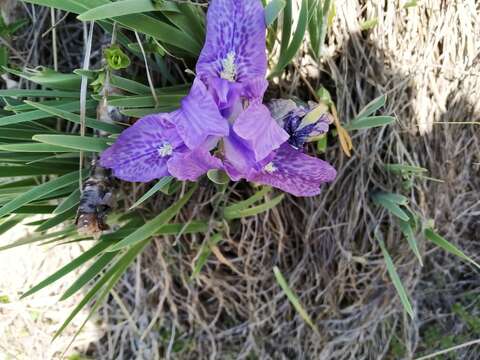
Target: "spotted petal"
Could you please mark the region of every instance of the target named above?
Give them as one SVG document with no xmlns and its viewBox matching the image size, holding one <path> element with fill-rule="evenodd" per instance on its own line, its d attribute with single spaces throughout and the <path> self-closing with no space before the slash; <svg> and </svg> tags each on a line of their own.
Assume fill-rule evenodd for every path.
<svg viewBox="0 0 480 360">
<path fill-rule="evenodd" d="M 234 132 L 241 138 L 246 141 L 253 152 L 255 156 L 255 161 L 261 161 L 266 157 L 274 150 L 280 147 L 281 144 L 288 140 L 289 136 L 278 124 L 271 116 L 267 107 L 261 104 L 252 104 L 242 113 L 240 115 L 233 125 Z"/>
<path fill-rule="evenodd" d="M 266 50 L 266 27 L 263 7 L 260 0 L 211 0 L 207 15 L 207 32 L 205 44 L 196 67 L 197 73 L 203 80 L 210 77 L 219 77 L 225 69 L 225 61 L 229 60 L 234 66 L 235 81 L 242 82 L 255 77 L 265 77 L 267 67 Z"/>
<path fill-rule="evenodd" d="M 301 151 L 295 149 L 288 144 L 283 144 L 272 159 L 264 161 L 263 165 L 260 171 L 253 171 L 247 176 L 247 180 L 273 186 L 296 196 L 313 196 L 320 194 L 320 186 L 324 183 L 333 181 L 336 176 L 336 170 L 328 163 L 317 158 L 306 155 Z"/>
<path fill-rule="evenodd" d="M 137 121 L 134 125 L 122 132 L 114 144 L 102 153 L 100 159 L 100 163 L 103 167 L 112 169 L 114 176 L 123 180 L 135 182 L 147 182 L 168 175 L 166 163 L 171 154 L 186 149 L 173 124 L 170 122 L 168 113 L 147 116 Z M 166 146 L 169 150 L 163 153 L 159 150 L 162 146 Z"/>
<path fill-rule="evenodd" d="M 197 78 L 193 84 L 189 94 L 181 101 L 181 108 L 172 114 L 178 132 L 185 143 L 191 150 L 200 147 L 210 136 L 224 136 L 228 135 L 229 128 L 227 122 L 220 113 L 217 105 L 203 83 Z"/>
</svg>

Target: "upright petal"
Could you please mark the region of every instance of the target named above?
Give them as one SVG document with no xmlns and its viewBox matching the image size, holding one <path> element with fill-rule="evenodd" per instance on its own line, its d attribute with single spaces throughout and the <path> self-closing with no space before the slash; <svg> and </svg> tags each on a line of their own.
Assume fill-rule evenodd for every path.
<svg viewBox="0 0 480 360">
<path fill-rule="evenodd" d="M 205 45 L 200 55 L 196 70 L 198 75 L 204 80 L 209 77 L 222 77 L 231 81 L 243 82 L 248 79 L 259 77 L 265 77 L 267 66 L 265 38 L 266 34 L 266 26 L 264 16 L 264 10 L 260 0 L 211 0 L 207 15 L 207 32 Z"/>
<path fill-rule="evenodd" d="M 261 161 L 274 150 L 280 147 L 281 144 L 288 140 L 289 136 L 278 124 L 271 116 L 267 107 L 261 104 L 252 104 L 238 117 L 233 126 L 233 130 L 237 135 L 248 143 L 255 156 L 255 161 Z"/>
<path fill-rule="evenodd" d="M 174 126 L 169 120 L 169 114 L 159 114 L 157 115 L 150 115 L 139 120 L 134 125 L 122 132 L 114 144 L 102 153 L 100 159 L 100 163 L 103 167 L 112 169 L 114 176 L 123 180 L 135 182 L 147 182 L 168 175 L 166 162 L 172 153 L 185 147 L 177 133 Z"/>
<path fill-rule="evenodd" d="M 227 122 L 220 113 L 217 105 L 203 83 L 197 78 L 193 84 L 189 94 L 181 101 L 181 108 L 172 115 L 178 132 L 185 143 L 190 149 L 194 149 L 200 146 L 206 141 L 209 136 L 224 136 L 228 135 L 229 129 Z"/>
<path fill-rule="evenodd" d="M 262 167 L 260 171 L 253 171 L 247 176 L 247 180 L 270 185 L 297 196 L 313 196 L 319 194 L 321 184 L 335 180 L 336 174 L 336 170 L 328 163 L 322 160 L 306 155 L 302 151 L 294 149 L 288 144 L 283 144 L 271 161 L 267 160 L 263 162 Z"/>
<path fill-rule="evenodd" d="M 188 151 L 184 153 L 175 154 L 166 164 L 171 175 L 180 180 L 187 180 L 194 181 L 211 169 L 219 169 L 223 168 L 221 160 L 211 155 L 206 149 L 201 148 L 193 151 Z"/>
</svg>

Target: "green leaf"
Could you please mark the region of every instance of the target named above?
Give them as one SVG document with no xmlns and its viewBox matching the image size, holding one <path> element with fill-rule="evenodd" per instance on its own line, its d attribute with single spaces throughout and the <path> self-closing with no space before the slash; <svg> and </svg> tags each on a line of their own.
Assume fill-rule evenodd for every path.
<svg viewBox="0 0 480 360">
<path fill-rule="evenodd" d="M 105 241 L 100 241 L 92 247 L 70 262 L 51 275 L 46 278 L 34 286 L 22 295 L 21 298 L 22 299 L 35 293 L 46 287 L 56 281 L 73 271 L 102 252 L 105 249 L 112 244 L 112 241 Z"/>
<path fill-rule="evenodd" d="M 121 0 L 123 1 L 110 2 L 82 13 L 77 18 L 81 21 L 89 21 L 107 19 L 120 16 L 161 10 L 178 11 L 178 9 L 169 2 L 163 2 L 157 3 L 151 0 Z"/>
<path fill-rule="evenodd" d="M 0 126 L 4 126 L 8 125 L 37 120 L 39 120 L 51 117 L 51 114 L 44 111 L 35 110 L 8 116 L 0 117 Z M 64 104 L 58 106 L 57 109 L 68 111 L 79 111 L 80 107 L 80 103 L 77 101 Z M 97 106 L 97 102 L 93 100 L 86 100 L 86 110 L 95 109 Z"/>
<path fill-rule="evenodd" d="M 93 137 L 70 135 L 40 135 L 42 134 L 33 136 L 33 140 L 57 146 L 61 146 L 66 148 L 78 150 L 82 151 L 101 152 L 105 150 L 108 146 L 107 139 L 99 137 Z"/>
<path fill-rule="evenodd" d="M 18 89 L 5 89 L 0 91 L 0 97 L 41 97 L 64 98 L 72 98 L 79 99 L 79 93 L 72 91 L 47 90 L 40 90 Z"/>
<path fill-rule="evenodd" d="M 385 105 L 387 99 L 386 95 L 381 95 L 373 100 L 365 106 L 355 118 L 352 122 L 359 119 L 367 117 L 373 114 L 379 109 Z"/>
<path fill-rule="evenodd" d="M 391 116 L 372 116 L 370 117 L 366 117 L 355 120 L 345 125 L 344 128 L 349 131 L 355 130 L 366 129 L 384 126 L 389 125 L 395 122 L 395 118 Z"/>
<path fill-rule="evenodd" d="M 424 230 L 425 237 L 444 250 L 468 262 L 469 262 L 475 266 L 480 269 L 480 265 L 475 261 L 471 258 L 466 255 L 459 249 L 454 245 L 444 238 L 438 234 L 431 228 L 428 228 Z"/>
<path fill-rule="evenodd" d="M 405 222 L 407 221 L 400 220 L 399 222 L 401 231 L 404 235 L 405 236 L 410 247 L 413 252 L 418 259 L 421 266 L 423 266 L 423 262 L 414 233 L 411 225 L 410 222 Z"/>
<path fill-rule="evenodd" d="M 98 258 L 87 270 L 78 277 L 75 281 L 61 296 L 60 301 L 65 300 L 74 294 L 79 290 L 102 271 L 117 255 L 118 251 L 116 252 L 109 252 L 105 253 Z"/>
<path fill-rule="evenodd" d="M 40 67 L 33 69 L 24 69 L 24 71 L 20 71 L 4 67 L 4 70 L 8 71 L 8 72 L 40 85 L 41 85 L 47 88 L 58 90 L 68 90 L 75 91 L 79 89 L 80 87 L 81 78 L 77 75 L 73 73 L 61 73 L 45 67 Z"/>
<path fill-rule="evenodd" d="M 81 194 L 80 189 L 77 189 L 73 192 L 58 205 L 53 212 L 53 214 L 60 214 L 70 209 L 80 203 L 80 196 Z"/>
<path fill-rule="evenodd" d="M 162 189 L 167 187 L 172 181 L 174 177 L 166 176 L 161 179 L 150 189 L 133 205 L 130 208 L 130 210 L 139 206 L 140 205 L 156 193 Z"/>
<path fill-rule="evenodd" d="M 377 228 L 375 231 L 375 236 L 380 245 L 385 261 L 388 273 L 400 298 L 402 304 L 405 310 L 410 316 L 413 320 L 414 316 L 414 312 L 412 307 L 408 296 L 397 272 L 391 257 L 387 250 L 383 240 L 383 238 Z"/>
<path fill-rule="evenodd" d="M 211 248 L 215 246 L 223 239 L 222 235 L 217 233 L 213 235 L 207 240 L 203 242 L 198 253 L 190 279 L 191 280 L 195 279 L 201 271 L 207 262 L 212 252 Z"/>
<path fill-rule="evenodd" d="M 317 152 L 320 154 L 324 153 L 326 151 L 327 147 L 327 136 L 322 136 L 317 142 Z"/>
<path fill-rule="evenodd" d="M 57 338 L 73 319 L 102 289 L 100 294 L 98 295 L 89 315 L 85 321 L 77 331 L 80 331 L 93 313 L 94 313 L 103 302 L 110 291 L 120 278 L 136 257 L 144 248 L 149 242 L 147 239 L 137 243 L 133 246 L 110 267 L 97 282 L 88 292 L 67 318 L 54 335 L 53 339 Z"/>
<path fill-rule="evenodd" d="M 267 211 L 273 208 L 279 204 L 283 199 L 285 195 L 281 194 L 274 198 L 263 203 L 263 204 L 259 205 L 249 208 L 241 210 L 233 211 L 225 209 L 224 215 L 225 219 L 230 220 L 247 217 L 254 216 Z"/>
<path fill-rule="evenodd" d="M 298 23 L 291 41 L 286 49 L 283 53 L 281 51 L 280 57 L 278 63 L 272 72 L 270 76 L 271 77 L 275 76 L 281 73 L 283 70 L 290 62 L 295 56 L 300 48 L 303 42 L 307 27 L 308 23 L 308 0 L 302 0 L 302 4 L 299 15 Z"/>
<path fill-rule="evenodd" d="M 247 199 L 228 206 L 225 209 L 225 213 L 232 213 L 246 209 L 255 203 L 260 200 L 267 194 L 271 191 L 271 187 L 265 186 L 259 191 L 258 191 L 253 195 Z"/>
<path fill-rule="evenodd" d="M 0 145 L 0 150 L 11 152 L 30 152 L 34 153 L 53 152 L 71 152 L 71 149 L 59 146 L 54 146 L 49 144 L 35 143 L 20 143 L 18 144 Z"/>
<path fill-rule="evenodd" d="M 214 183 L 220 185 L 224 185 L 229 183 L 230 179 L 226 172 L 221 170 L 216 169 L 212 169 L 207 172 L 207 177 Z"/>
<path fill-rule="evenodd" d="M 64 175 L 55 179 L 37 186 L 9 202 L 0 208 L 0 217 L 1 217 L 15 211 L 25 205 L 57 190 L 78 182 L 80 174 L 79 171 L 75 171 L 66 175 Z M 86 175 L 88 171 L 83 171 L 81 175 Z"/>
<path fill-rule="evenodd" d="M 163 42 L 174 46 L 187 52 L 192 55 L 197 56 L 201 49 L 201 43 L 198 42 L 188 34 L 184 33 L 175 27 L 159 19 L 147 14 L 128 14 L 121 16 L 115 17 L 114 20 L 124 27 L 140 32 L 153 37 Z M 67 0 L 63 1 L 53 0 L 24 0 L 25 2 L 52 7 L 79 14 L 103 5 L 113 4 L 107 0 L 85 0 L 81 1 L 75 0 Z M 137 5 L 148 0 L 130 0 L 129 3 Z M 118 2 L 114 5 L 118 6 Z"/>
<path fill-rule="evenodd" d="M 62 118 L 66 120 L 77 124 L 81 124 L 81 120 L 79 115 L 73 113 L 56 107 L 49 106 L 39 103 L 28 101 L 24 102 L 46 113 Z M 124 127 L 115 124 L 111 124 L 87 117 L 85 120 L 85 125 L 86 127 L 111 133 L 119 133 L 123 131 Z"/>
<path fill-rule="evenodd" d="M 291 289 L 283 275 L 277 266 L 273 266 L 273 271 L 277 282 L 280 286 L 290 302 L 301 317 L 316 333 L 319 333 L 318 328 L 314 324 L 306 310 L 303 307 L 299 299 Z"/>
<path fill-rule="evenodd" d="M 34 230 L 37 232 L 43 232 L 48 230 L 58 225 L 63 223 L 67 220 L 74 217 L 76 213 L 76 208 L 70 208 L 70 209 L 66 211 L 54 216 L 55 217 L 50 218 L 37 228 Z"/>
<path fill-rule="evenodd" d="M 24 176 L 36 176 L 41 175 L 60 174 L 64 174 L 75 169 L 71 166 L 61 167 L 37 163 L 36 165 L 20 166 L 13 165 L 11 166 L 0 166 L 0 178 L 8 178 Z"/>
<path fill-rule="evenodd" d="M 409 221 L 409 216 L 400 208 L 398 204 L 404 205 L 404 200 L 401 200 L 405 197 L 397 198 L 395 197 L 399 195 L 388 193 L 384 193 L 380 192 L 373 195 L 372 196 L 373 201 L 379 205 L 380 205 L 399 218 L 405 221 Z M 402 203 L 397 202 L 401 201 Z"/>
<path fill-rule="evenodd" d="M 394 173 L 403 174 L 421 174 L 427 172 L 428 172 L 428 170 L 424 168 L 416 166 L 400 164 L 384 164 L 384 167 L 386 171 Z"/>
<path fill-rule="evenodd" d="M 277 18 L 280 14 L 283 9 L 285 8 L 286 2 L 285 0 L 271 0 L 268 4 L 265 9 L 265 16 L 266 26 L 268 27 L 273 24 L 273 23 Z"/>
<path fill-rule="evenodd" d="M 108 249 L 108 251 L 116 251 L 128 246 L 130 246 L 149 238 L 159 229 L 166 223 L 172 219 L 183 207 L 186 204 L 197 188 L 196 183 L 183 197 L 158 215 L 153 219 L 149 221 L 133 233 L 128 236 L 115 245 Z"/>
</svg>

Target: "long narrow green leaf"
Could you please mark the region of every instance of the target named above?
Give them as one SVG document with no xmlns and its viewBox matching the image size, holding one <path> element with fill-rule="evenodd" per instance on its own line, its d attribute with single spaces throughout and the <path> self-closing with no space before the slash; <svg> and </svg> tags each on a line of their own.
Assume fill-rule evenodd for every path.
<svg viewBox="0 0 480 360">
<path fill-rule="evenodd" d="M 233 212 L 246 209 L 247 208 L 252 205 L 256 202 L 260 200 L 267 194 L 271 191 L 271 187 L 265 186 L 259 191 L 258 191 L 253 195 L 247 199 L 228 206 L 225 208 L 225 212 Z"/>
<path fill-rule="evenodd" d="M 344 128 L 349 131 L 356 130 L 367 129 L 384 126 L 389 125 L 394 123 L 396 119 L 391 116 L 372 116 L 370 117 L 366 117 L 355 120 L 345 125 Z"/>
<path fill-rule="evenodd" d="M 22 295 L 21 298 L 24 298 L 33 294 L 53 283 L 79 267 L 99 254 L 105 249 L 112 244 L 112 241 L 108 241 L 104 240 L 99 242 L 88 250 L 75 259 L 64 266 L 57 271 L 40 282 L 34 286 Z"/>
<path fill-rule="evenodd" d="M 130 207 L 130 210 L 139 206 L 140 205 L 156 193 L 167 186 L 172 182 L 173 178 L 169 176 L 166 176 L 161 179 L 150 189 L 134 204 Z"/>
<path fill-rule="evenodd" d="M 300 301 L 291 289 L 283 275 L 277 266 L 274 266 L 273 271 L 277 282 L 287 296 L 288 299 L 295 309 L 306 323 L 317 333 L 319 332 L 318 329 L 313 322 L 307 312 L 303 307 Z"/>
<path fill-rule="evenodd" d="M 302 0 L 298 23 L 296 28 L 292 39 L 288 47 L 283 54 L 281 53 L 278 63 L 270 76 L 271 77 L 280 74 L 282 70 L 286 67 L 295 56 L 300 48 L 304 39 L 308 23 L 308 0 Z"/>
<path fill-rule="evenodd" d="M 231 220 L 245 217 L 254 216 L 267 211 L 273 208 L 279 204 L 283 199 L 285 195 L 282 194 L 262 204 L 249 208 L 243 210 L 239 210 L 235 211 L 225 212 L 224 215 L 227 220 Z"/>
<path fill-rule="evenodd" d="M 46 153 L 55 152 L 72 152 L 72 150 L 68 148 L 61 146 L 54 146 L 49 144 L 35 143 L 21 143 L 17 144 L 0 145 L 0 150 L 11 152 L 26 152 L 39 153 L 48 152 Z"/>
<path fill-rule="evenodd" d="M 115 245 L 108 249 L 108 251 L 116 251 L 144 240 L 150 238 L 163 225 L 172 219 L 183 207 L 186 204 L 197 188 L 196 183 L 183 197 L 161 213 L 156 217 L 148 222 L 137 230 Z"/>
<path fill-rule="evenodd" d="M 355 118 L 353 121 L 361 119 L 369 116 L 373 114 L 379 109 L 385 105 L 387 99 L 386 95 L 381 95 L 373 100 L 364 107 Z"/>
<path fill-rule="evenodd" d="M 133 246 L 110 267 L 84 297 L 67 318 L 56 333 L 52 339 L 56 339 L 63 331 L 78 313 L 103 289 L 103 290 L 97 298 L 94 306 L 93 306 L 89 315 L 78 331 L 80 331 L 91 316 L 103 302 L 107 295 L 136 257 L 150 241 L 147 239 L 137 243 Z"/>
<path fill-rule="evenodd" d="M 53 212 L 53 214 L 60 214 L 70 209 L 80 203 L 80 193 L 81 195 L 80 189 L 77 189 L 73 192 L 58 205 Z"/>
<path fill-rule="evenodd" d="M 194 266 L 192 274 L 190 278 L 192 280 L 196 278 L 203 268 L 207 262 L 212 252 L 212 247 L 217 245 L 223 238 L 221 234 L 214 234 L 207 240 L 203 242 L 200 248 L 198 256 Z"/>
<path fill-rule="evenodd" d="M 163 10 L 172 11 L 178 11 L 174 3 L 166 2 L 156 2 L 149 0 L 123 0 L 121 1 L 111 2 L 94 8 L 80 14 L 77 18 L 81 21 L 89 21 L 107 19 L 120 16 L 146 12 Z"/>
<path fill-rule="evenodd" d="M 418 259 L 421 266 L 423 266 L 423 262 L 414 233 L 412 228 L 409 222 L 406 222 L 402 220 L 400 220 L 399 225 L 400 223 L 400 228 L 402 232 L 406 238 L 409 245 L 411 249 L 415 255 Z"/>
<path fill-rule="evenodd" d="M 43 232 L 48 230 L 60 224 L 61 224 L 67 220 L 74 217 L 76 213 L 76 209 L 74 208 L 70 208 L 70 209 L 54 216 L 46 221 L 41 225 L 39 227 L 34 230 L 37 232 Z"/>
<path fill-rule="evenodd" d="M 18 89 L 8 89 L 6 90 L 0 90 L 0 98 L 5 96 L 10 97 L 44 97 L 67 98 L 74 98 L 79 99 L 79 92 L 70 91 L 48 90 L 40 90 Z"/>
<path fill-rule="evenodd" d="M 39 110 L 36 110 L 23 113 L 8 116 L 0 117 L 0 126 L 4 126 L 8 125 L 37 120 L 48 118 L 52 116 L 51 114 L 44 111 Z M 59 105 L 57 109 L 68 111 L 79 111 L 80 105 L 81 104 L 77 101 L 65 104 Z M 87 110 L 95 109 L 97 105 L 97 101 L 91 100 L 87 100 L 85 105 Z"/>
<path fill-rule="evenodd" d="M 63 188 L 78 181 L 80 175 L 79 171 L 73 172 L 32 188 L 31 190 L 23 194 L 9 202 L 0 208 L 0 217 L 8 214 L 16 210 L 29 203 L 55 191 L 56 190 Z M 86 176 L 87 172 L 85 171 L 81 174 Z"/>
<path fill-rule="evenodd" d="M 105 150 L 108 146 L 107 139 L 99 137 L 93 137 L 70 135 L 35 135 L 32 139 L 40 142 L 50 144 L 56 146 L 60 146 L 71 149 L 82 151 L 101 152 Z"/>
<path fill-rule="evenodd" d="M 60 302 L 68 298 L 74 294 L 95 277 L 117 256 L 118 252 L 111 252 L 105 253 L 98 258 L 87 270 L 78 277 L 75 281 L 63 294 L 60 299 Z"/>
<path fill-rule="evenodd" d="M 410 316 L 413 320 L 414 316 L 414 312 L 408 296 L 394 265 L 393 261 L 390 255 L 387 250 L 381 235 L 378 230 L 375 230 L 375 236 L 380 244 L 381 250 L 383 254 L 387 268 L 387 270 L 403 306 L 405 310 Z"/>
<path fill-rule="evenodd" d="M 475 266 L 480 269 L 480 264 L 479 264 L 471 258 L 466 255 L 459 249 L 454 245 L 444 238 L 438 234 L 431 228 L 428 228 L 424 230 L 425 237 L 444 250 L 468 262 L 469 262 Z"/>
<path fill-rule="evenodd" d="M 128 28 L 151 36 L 167 44 L 170 44 L 186 51 L 190 54 L 196 56 L 201 51 L 201 45 L 195 39 L 179 30 L 175 27 L 170 25 L 163 21 L 146 14 L 130 14 L 113 18 L 120 24 Z M 107 0 L 89 0 L 77 1 L 67 0 L 63 1 L 51 0 L 23 0 L 34 4 L 52 7 L 79 14 L 99 6 L 111 3 Z"/>
<path fill-rule="evenodd" d="M 373 201 L 379 205 L 380 205 L 399 218 L 404 221 L 409 221 L 409 216 L 400 207 L 397 202 L 393 201 L 392 201 L 386 196 L 384 195 L 388 193 L 377 193 L 373 195 L 372 196 Z"/>
<path fill-rule="evenodd" d="M 29 101 L 24 102 L 40 110 L 50 114 L 78 124 L 81 124 L 80 116 L 71 112 L 54 107 L 45 105 L 41 103 L 37 103 Z M 85 126 L 93 129 L 102 130 L 113 134 L 123 132 L 124 127 L 115 124 L 111 124 L 87 117 L 85 120 Z"/>
</svg>

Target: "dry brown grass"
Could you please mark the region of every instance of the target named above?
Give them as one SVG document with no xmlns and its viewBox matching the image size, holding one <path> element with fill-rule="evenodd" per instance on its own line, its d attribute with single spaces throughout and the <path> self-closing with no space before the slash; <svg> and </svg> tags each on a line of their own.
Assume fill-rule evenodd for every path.
<svg viewBox="0 0 480 360">
<path fill-rule="evenodd" d="M 193 283 L 189 278 L 202 238 L 158 238 L 137 260 L 101 311 L 103 338 L 88 352 L 96 359 L 350 359 L 415 358 L 419 353 L 436 351 L 425 340 L 425 332 L 435 324 L 446 334 L 464 334 L 469 328 L 452 314 L 452 304 L 465 300 L 466 293 L 479 297 L 478 274 L 456 259 L 433 247 L 419 235 L 418 241 L 427 264 L 420 267 L 391 217 L 371 202 L 368 194 L 374 190 L 400 191 L 409 197 L 413 208 L 426 219 L 433 219 L 440 233 L 474 257 L 479 255 L 480 177 L 480 137 L 478 124 L 451 124 L 480 120 L 479 96 L 480 80 L 480 5 L 473 0 L 441 1 L 420 1 L 417 7 L 403 9 L 404 1 L 378 1 L 338 0 L 334 26 L 329 36 L 325 60 L 316 65 L 306 55 L 297 59 L 297 65 L 316 89 L 322 84 L 336 90 L 334 96 L 341 119 L 348 120 L 378 94 L 388 93 L 388 103 L 383 113 L 396 115 L 398 121 L 394 126 L 355 133 L 353 157 L 346 159 L 335 142 L 329 146 L 326 156 L 339 169 L 337 181 L 314 199 L 287 198 L 280 206 L 264 215 L 243 220 L 233 225 L 229 236 L 218 246 L 223 257 L 213 256 Z M 417 315 L 413 321 L 406 317 L 386 271 L 384 261 L 371 232 L 377 224 L 384 230 L 387 246 L 411 298 Z M 408 163 L 428 168 L 431 176 L 444 182 L 416 180 L 412 189 L 405 191 L 399 179 L 385 173 L 380 165 L 385 162 Z M 279 267 L 319 329 L 319 335 L 311 330 L 293 309 L 276 282 L 272 270 L 275 265 Z M 275 90 L 282 96 L 292 95 L 309 96 L 299 72 L 293 66 Z M 213 189 L 205 186 L 198 194 L 197 202 L 183 217 L 210 217 Z M 455 353 L 457 359 L 478 359 L 478 348 L 467 347 Z M 372 30 L 360 32 L 360 22 L 378 17 L 378 25 Z M 252 190 L 241 184 L 232 189 L 231 198 L 241 197 Z M 480 312 L 473 299 L 466 306 L 474 315 Z M 393 352 L 391 344 L 401 344 L 402 356 Z M 163 208 L 165 199 L 160 197 L 152 207 Z M 141 194 L 142 188 L 129 192 L 132 199 Z"/>
</svg>

